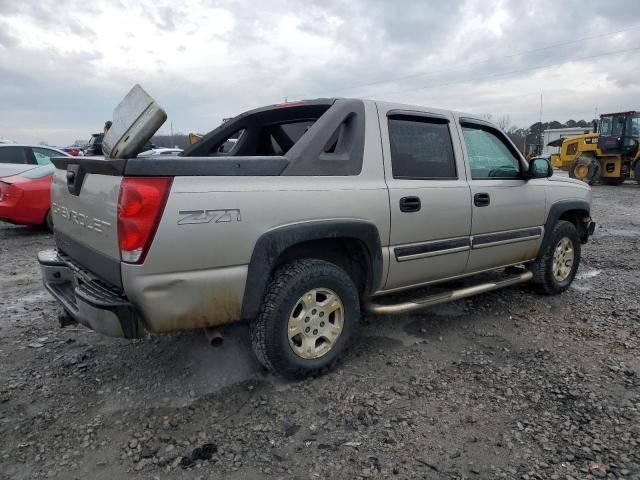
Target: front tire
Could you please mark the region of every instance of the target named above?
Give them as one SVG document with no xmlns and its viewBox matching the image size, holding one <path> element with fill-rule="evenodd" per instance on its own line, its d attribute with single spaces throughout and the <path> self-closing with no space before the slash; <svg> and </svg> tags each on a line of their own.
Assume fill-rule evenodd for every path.
<svg viewBox="0 0 640 480">
<path fill-rule="evenodd" d="M 599 180 L 601 168 L 600 164 L 594 156 L 590 155 L 582 155 L 573 162 L 569 170 L 569 177 L 581 180 L 590 185 L 594 185 Z"/>
<path fill-rule="evenodd" d="M 558 294 L 566 290 L 574 280 L 581 259 L 581 243 L 575 225 L 570 222 L 560 220 L 554 227 L 547 242 L 536 261 L 532 264 L 531 269 L 534 275 L 532 282 L 541 293 L 551 295 Z"/>
<path fill-rule="evenodd" d="M 306 259 L 285 264 L 274 273 L 268 286 L 258 315 L 249 327 L 254 352 L 259 361 L 269 370 L 288 378 L 300 378 L 318 374 L 334 365 L 346 349 L 358 326 L 360 315 L 360 305 L 358 292 L 352 280 L 346 272 L 334 264 L 316 259 Z"/>
</svg>

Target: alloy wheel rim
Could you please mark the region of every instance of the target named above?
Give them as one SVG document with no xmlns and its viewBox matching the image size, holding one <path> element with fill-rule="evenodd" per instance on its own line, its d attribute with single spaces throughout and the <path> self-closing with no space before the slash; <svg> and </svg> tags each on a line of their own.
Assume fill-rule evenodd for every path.
<svg viewBox="0 0 640 480">
<path fill-rule="evenodd" d="M 567 237 L 563 237 L 557 245 L 554 252 L 552 269 L 555 280 L 561 282 L 567 279 L 571 273 L 574 262 L 575 253 L 572 241 Z"/>
<path fill-rule="evenodd" d="M 344 324 L 344 306 L 339 296 L 332 290 L 325 288 L 317 288 L 308 291 L 300 297 L 294 306 L 289 316 L 287 336 L 290 346 L 296 355 L 305 359 L 317 359 L 329 352 L 334 346 L 343 330 Z"/>
</svg>

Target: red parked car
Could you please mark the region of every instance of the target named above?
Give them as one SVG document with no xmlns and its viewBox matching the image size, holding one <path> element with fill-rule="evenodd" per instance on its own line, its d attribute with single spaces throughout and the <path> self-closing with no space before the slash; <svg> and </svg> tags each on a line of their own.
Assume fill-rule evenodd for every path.
<svg viewBox="0 0 640 480">
<path fill-rule="evenodd" d="M 52 230 L 53 224 L 50 210 L 51 206 L 51 182 L 54 169 L 53 165 L 49 164 L 33 168 L 16 175 L 0 178 L 0 219 L 14 224 L 29 225 L 42 225 Z"/>
</svg>

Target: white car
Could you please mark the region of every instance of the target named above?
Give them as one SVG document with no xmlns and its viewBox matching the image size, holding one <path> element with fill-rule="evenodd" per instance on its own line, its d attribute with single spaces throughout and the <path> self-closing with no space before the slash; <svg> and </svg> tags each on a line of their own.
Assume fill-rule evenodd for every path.
<svg viewBox="0 0 640 480">
<path fill-rule="evenodd" d="M 51 158 L 56 157 L 66 157 L 70 155 L 58 149 L 52 147 L 37 145 L 29 145 L 10 143 L 0 143 L 0 177 L 16 175 L 35 167 L 39 165 L 47 165 L 51 163 Z"/>
<path fill-rule="evenodd" d="M 139 157 L 153 156 L 164 155 L 177 155 L 181 154 L 184 150 L 177 148 L 152 148 L 154 149 L 147 150 L 137 155 Z"/>
</svg>

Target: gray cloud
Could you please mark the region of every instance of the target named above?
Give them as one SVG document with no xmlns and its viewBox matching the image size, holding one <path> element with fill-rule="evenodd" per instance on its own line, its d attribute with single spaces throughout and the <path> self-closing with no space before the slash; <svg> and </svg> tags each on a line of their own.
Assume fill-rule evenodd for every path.
<svg viewBox="0 0 640 480">
<path fill-rule="evenodd" d="M 118 0 L 89 5 L 80 0 L 0 1 L 0 107 L 0 137 L 25 136 L 19 140 L 38 140 L 55 126 L 58 130 L 49 141 L 63 144 L 98 129 L 133 83 L 142 83 L 168 111 L 175 130 L 204 131 L 214 127 L 222 118 L 255 106 L 293 98 L 319 96 L 363 96 L 480 112 L 509 113 L 513 121 L 522 125 L 537 120 L 540 90 L 545 92 L 545 113 L 558 119 L 591 117 L 594 106 L 635 108 L 640 82 L 632 67 L 637 64 L 640 53 L 632 52 L 566 64 L 570 60 L 639 47 L 640 28 L 617 35 L 603 36 L 570 44 L 574 39 L 598 35 L 634 26 L 633 19 L 640 19 L 640 1 L 622 0 L 614 7 L 600 0 L 536 1 L 478 0 L 442 1 L 328 0 L 316 3 L 291 0 L 229 0 L 203 1 L 202 7 L 185 7 L 160 1 L 127 8 Z M 29 47 L 13 23 L 19 21 L 63 39 L 78 39 L 73 48 L 57 48 L 55 44 L 45 50 Z M 134 18 L 144 29 L 121 32 L 118 37 L 100 16 L 108 11 L 110 22 Z M 202 19 L 216 8 L 228 12 L 229 20 L 208 22 Z M 99 41 L 113 43 L 116 54 L 98 51 Z M 211 41 L 191 41 L 197 35 L 204 35 Z M 565 44 L 549 49 L 540 49 L 553 44 Z"/>
</svg>

